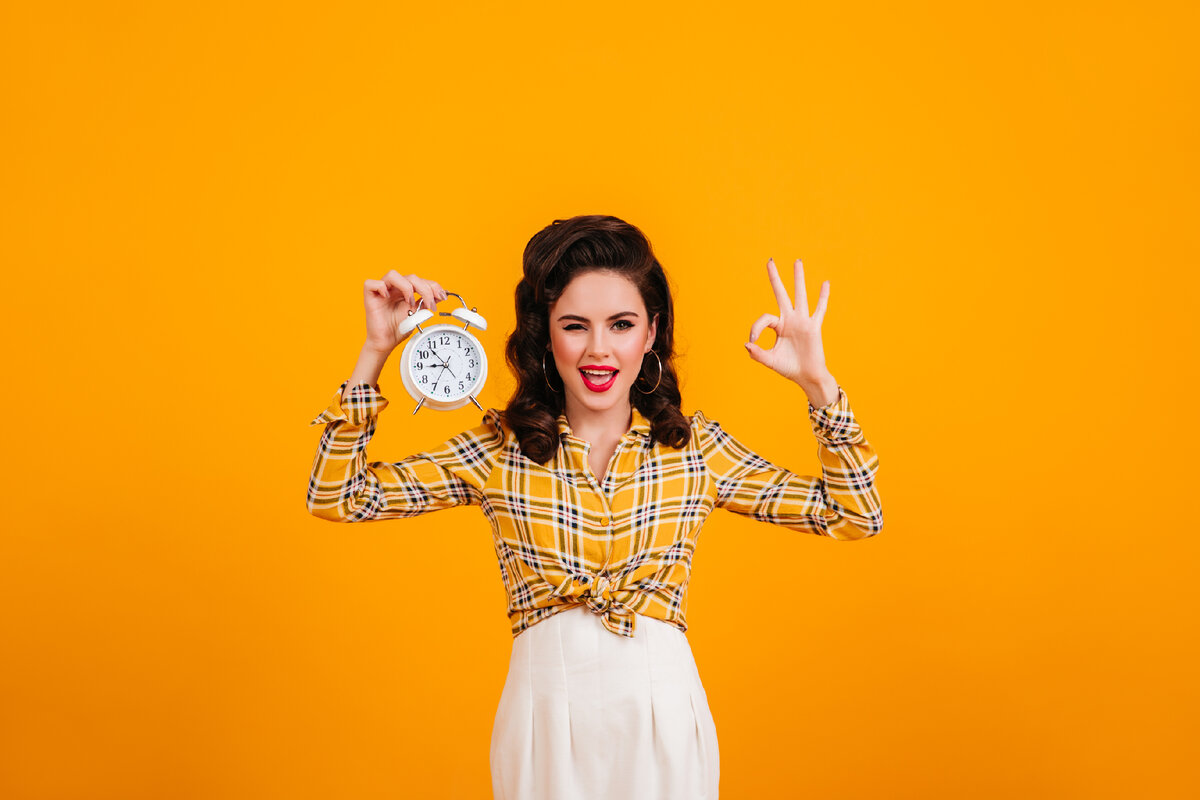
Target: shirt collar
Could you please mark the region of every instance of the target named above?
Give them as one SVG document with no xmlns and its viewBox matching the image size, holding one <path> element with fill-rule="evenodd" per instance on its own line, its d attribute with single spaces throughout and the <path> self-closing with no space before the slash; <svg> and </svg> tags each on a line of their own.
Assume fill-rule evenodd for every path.
<svg viewBox="0 0 1200 800">
<path fill-rule="evenodd" d="M 632 406 L 632 419 L 630 429 L 626 435 L 634 435 L 649 438 L 651 434 L 651 427 L 649 422 L 641 413 L 636 406 Z M 558 415 L 556 422 L 560 438 L 564 436 L 574 436 L 566 416 L 565 412 Z"/>
</svg>

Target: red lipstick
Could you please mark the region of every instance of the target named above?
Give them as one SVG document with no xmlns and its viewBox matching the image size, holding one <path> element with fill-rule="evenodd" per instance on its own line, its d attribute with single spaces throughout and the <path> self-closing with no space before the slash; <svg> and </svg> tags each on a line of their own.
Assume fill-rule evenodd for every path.
<svg viewBox="0 0 1200 800">
<path fill-rule="evenodd" d="M 580 369 L 580 373 L 585 386 L 595 392 L 602 392 L 606 391 L 614 385 L 617 372 L 616 368 L 608 366 L 596 365 L 589 365 Z M 606 379 L 602 379 L 597 375 L 593 376 L 586 373 L 585 370 L 596 372 L 606 372 L 611 373 Z"/>
</svg>

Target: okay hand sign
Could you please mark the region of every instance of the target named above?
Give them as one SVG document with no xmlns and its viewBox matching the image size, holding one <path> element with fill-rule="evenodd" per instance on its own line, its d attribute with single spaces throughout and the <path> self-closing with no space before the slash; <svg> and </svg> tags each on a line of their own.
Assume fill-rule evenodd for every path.
<svg viewBox="0 0 1200 800">
<path fill-rule="evenodd" d="M 809 315 L 802 260 L 797 259 L 794 264 L 794 281 L 797 300 L 794 308 L 772 258 L 768 260 L 767 270 L 779 307 L 779 315 L 765 313 L 753 323 L 746 346 L 751 357 L 788 378 L 802 385 L 819 383 L 829 374 L 826 366 L 821 335 L 821 327 L 826 311 L 831 282 L 823 281 L 814 313 Z M 768 326 L 776 333 L 776 341 L 772 349 L 766 350 L 754 343 Z"/>
</svg>

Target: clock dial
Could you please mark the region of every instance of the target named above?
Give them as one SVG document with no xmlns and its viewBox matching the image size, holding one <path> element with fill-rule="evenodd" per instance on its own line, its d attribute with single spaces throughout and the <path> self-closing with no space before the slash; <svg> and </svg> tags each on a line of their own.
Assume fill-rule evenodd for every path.
<svg viewBox="0 0 1200 800">
<path fill-rule="evenodd" d="M 484 375 L 485 369 L 484 358 L 478 341 L 464 333 L 463 329 L 450 326 L 438 326 L 417 335 L 408 367 L 410 378 L 418 390 L 431 399 L 446 402 L 457 401 L 475 393 Z"/>
</svg>

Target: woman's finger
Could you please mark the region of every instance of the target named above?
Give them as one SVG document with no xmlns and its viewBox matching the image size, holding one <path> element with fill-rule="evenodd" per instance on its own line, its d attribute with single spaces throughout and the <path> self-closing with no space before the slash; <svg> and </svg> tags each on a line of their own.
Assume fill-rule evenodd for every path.
<svg viewBox="0 0 1200 800">
<path fill-rule="evenodd" d="M 385 281 L 381 280 L 368 280 L 364 282 L 364 289 L 368 298 L 374 297 L 386 301 L 390 301 L 400 296 L 400 292 L 389 287 Z"/>
<path fill-rule="evenodd" d="M 433 289 L 429 280 L 421 278 L 412 274 L 409 278 L 415 289 L 421 295 L 421 305 L 431 310 L 435 310 L 437 300 Z"/>
<path fill-rule="evenodd" d="M 806 317 L 809 315 L 809 310 L 803 266 L 801 259 L 796 259 L 794 263 L 794 293 L 796 297 L 796 309 L 802 310 Z"/>
<path fill-rule="evenodd" d="M 771 352 L 764 349 L 753 343 L 746 343 L 745 346 L 752 359 L 767 366 L 771 366 Z"/>
<path fill-rule="evenodd" d="M 383 280 L 391 290 L 395 288 L 396 292 L 389 292 L 389 296 L 393 296 L 398 293 L 408 305 L 411 308 L 415 308 L 415 298 L 413 292 L 413 286 L 410 280 L 401 275 L 395 270 L 391 270 L 384 276 Z"/>
<path fill-rule="evenodd" d="M 822 283 L 822 286 L 813 316 L 814 320 L 819 327 L 823 321 L 827 306 L 828 299 L 830 292 L 830 281 L 827 280 Z"/>
<path fill-rule="evenodd" d="M 780 313 L 783 314 L 794 309 L 780 278 L 775 264 L 772 258 L 768 260 L 767 269 L 769 278 L 773 287 L 776 298 L 780 308 Z"/>
<path fill-rule="evenodd" d="M 765 328 L 769 326 L 778 333 L 778 327 L 780 323 L 780 318 L 774 314 L 764 313 L 752 324 L 748 341 L 752 343 L 756 341 L 762 333 Z"/>
<path fill-rule="evenodd" d="M 436 300 L 445 300 L 448 296 L 448 294 L 440 284 L 435 281 L 430 281 L 430 286 L 434 289 Z"/>
</svg>

